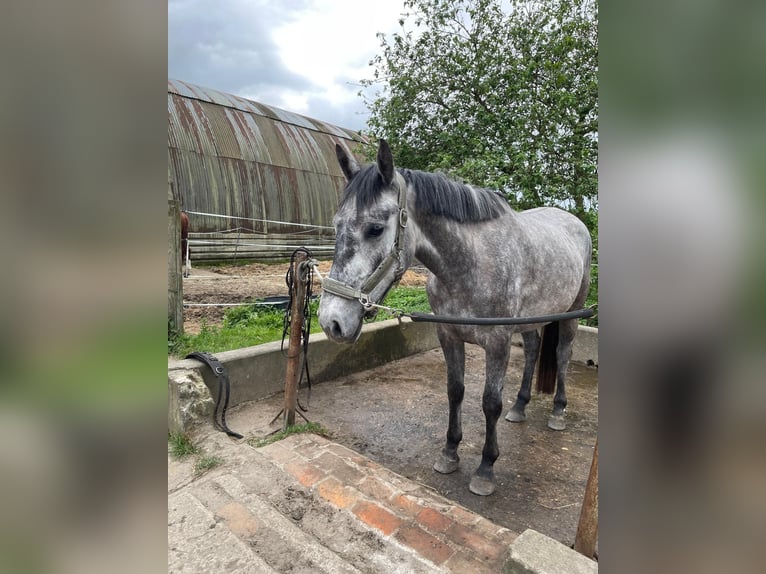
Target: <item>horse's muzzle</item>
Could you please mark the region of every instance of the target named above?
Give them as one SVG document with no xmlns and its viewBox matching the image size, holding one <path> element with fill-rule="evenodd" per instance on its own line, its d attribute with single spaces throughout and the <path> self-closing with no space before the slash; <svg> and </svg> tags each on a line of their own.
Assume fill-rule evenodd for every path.
<svg viewBox="0 0 766 574">
<path fill-rule="evenodd" d="M 319 323 L 322 329 L 329 339 L 335 342 L 350 344 L 356 342 L 360 335 L 363 323 L 364 309 L 358 301 L 349 300 L 331 296 L 324 294 L 320 303 L 318 314 Z"/>
</svg>

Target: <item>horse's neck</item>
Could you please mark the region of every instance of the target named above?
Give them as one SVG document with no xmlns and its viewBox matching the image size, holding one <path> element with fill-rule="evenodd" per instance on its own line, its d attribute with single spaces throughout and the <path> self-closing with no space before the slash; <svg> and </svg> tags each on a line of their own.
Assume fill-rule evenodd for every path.
<svg viewBox="0 0 766 574">
<path fill-rule="evenodd" d="M 463 224 L 441 217 L 427 216 L 420 216 L 416 222 L 415 257 L 421 262 L 437 277 L 446 279 L 464 271 L 470 273 L 470 267 L 478 260 L 478 250 L 484 246 L 483 234 L 488 232 L 480 228 L 493 223 L 498 224 L 497 219 L 490 222 Z"/>
<path fill-rule="evenodd" d="M 433 242 L 431 237 L 420 233 L 416 243 L 415 252 L 415 257 L 430 271 L 437 276 L 441 275 L 445 271 L 447 261 L 438 245 Z"/>
</svg>

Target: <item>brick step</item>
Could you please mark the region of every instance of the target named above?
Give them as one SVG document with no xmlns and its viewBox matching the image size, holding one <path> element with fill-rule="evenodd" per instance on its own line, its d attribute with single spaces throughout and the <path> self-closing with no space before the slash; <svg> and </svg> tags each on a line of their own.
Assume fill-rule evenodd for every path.
<svg viewBox="0 0 766 574">
<path fill-rule="evenodd" d="M 446 572 L 394 540 L 390 541 L 359 522 L 355 517 L 336 508 L 297 481 L 266 456 L 244 444 L 234 445 L 221 444 L 229 453 L 227 468 L 210 472 L 202 478 L 191 482 L 169 497 L 169 502 L 182 493 L 187 497 L 192 496 L 197 502 L 192 520 L 199 521 L 204 510 L 204 527 L 236 537 L 235 549 L 246 547 L 257 559 L 254 569 L 241 572 L 288 572 L 292 574 L 344 574 L 351 573 L 432 574 Z M 182 563 L 181 549 L 189 563 L 170 572 L 211 572 L 230 571 L 205 566 L 221 564 L 220 552 L 226 552 L 221 543 L 211 543 L 209 537 L 199 537 L 198 532 L 185 533 L 181 526 L 175 526 L 176 533 L 190 539 L 185 548 L 176 550 L 176 566 Z M 236 561 L 232 559 L 233 572 L 240 572 L 239 556 Z M 178 514 L 188 507 L 181 504 Z M 237 447 L 236 456 L 230 449 Z"/>
<path fill-rule="evenodd" d="M 246 485 L 229 473 L 204 482 L 195 488 L 197 496 L 208 509 L 214 509 L 215 515 L 225 523 L 226 527 L 273 569 L 278 572 L 337 574 L 359 574 L 359 570 L 299 527 L 296 520 L 297 514 L 286 515 L 276 509 L 268 500 L 250 492 Z"/>
<path fill-rule="evenodd" d="M 425 486 L 411 481 L 344 447 L 316 435 L 302 434 L 292 436 L 257 450 L 281 469 L 316 499 L 325 503 L 378 537 L 389 547 L 402 548 L 433 567 L 435 571 L 480 574 L 501 571 L 510 545 L 518 535 L 458 505 Z M 397 572 L 395 569 L 372 569 L 377 572 Z M 404 572 L 418 572 L 411 567 Z"/>
<path fill-rule="evenodd" d="M 206 508 L 199 499 L 189 492 L 183 490 L 168 496 L 168 574 L 193 574 L 205 572 L 228 572 L 232 574 L 276 574 L 277 571 L 273 569 L 225 526 L 220 524 L 213 513 Z"/>
</svg>

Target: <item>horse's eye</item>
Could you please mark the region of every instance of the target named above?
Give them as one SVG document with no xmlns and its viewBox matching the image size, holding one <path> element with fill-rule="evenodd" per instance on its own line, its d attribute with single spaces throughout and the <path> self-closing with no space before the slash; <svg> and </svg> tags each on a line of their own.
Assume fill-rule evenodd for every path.
<svg viewBox="0 0 766 574">
<path fill-rule="evenodd" d="M 366 235 L 368 238 L 377 237 L 381 236 L 383 234 L 385 227 L 381 224 L 371 224 L 366 230 Z"/>
</svg>

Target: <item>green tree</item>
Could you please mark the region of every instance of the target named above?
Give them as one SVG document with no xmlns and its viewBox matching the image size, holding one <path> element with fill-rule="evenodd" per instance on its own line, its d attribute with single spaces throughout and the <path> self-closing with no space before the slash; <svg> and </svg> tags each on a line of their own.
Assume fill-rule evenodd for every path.
<svg viewBox="0 0 766 574">
<path fill-rule="evenodd" d="M 368 123 L 370 133 L 388 140 L 400 165 L 415 169 L 446 171 L 470 183 L 500 190 L 517 210 L 542 205 L 560 205 L 574 211 L 595 231 L 597 207 L 597 8 L 595 0 L 506 1 L 496 0 L 407 0 L 400 23 L 401 31 L 390 36 L 379 34 L 382 52 L 372 60 L 373 78 L 362 83 L 368 89 L 377 87 L 377 92 L 366 100 L 371 113 Z"/>
</svg>

